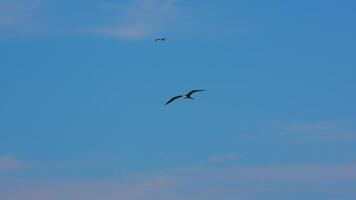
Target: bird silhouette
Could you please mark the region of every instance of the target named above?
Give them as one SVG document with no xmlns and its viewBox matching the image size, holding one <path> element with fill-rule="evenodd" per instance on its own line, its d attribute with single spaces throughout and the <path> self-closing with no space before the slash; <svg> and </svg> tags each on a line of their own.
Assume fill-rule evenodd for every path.
<svg viewBox="0 0 356 200">
<path fill-rule="evenodd" d="M 156 42 L 159 41 L 163 42 L 167 40 L 167 38 L 165 37 L 161 37 L 163 38 L 159 38 L 155 39 Z"/>
<path fill-rule="evenodd" d="M 192 94 L 198 92 L 207 91 L 205 90 L 193 90 L 188 93 L 184 95 L 180 95 L 172 97 L 169 101 L 167 101 L 165 105 L 167 105 L 177 99 L 195 99 L 191 97 Z"/>
</svg>

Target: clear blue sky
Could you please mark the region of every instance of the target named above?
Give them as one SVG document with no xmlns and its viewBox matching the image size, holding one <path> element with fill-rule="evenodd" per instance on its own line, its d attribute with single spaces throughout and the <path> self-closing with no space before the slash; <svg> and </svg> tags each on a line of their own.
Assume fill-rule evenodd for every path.
<svg viewBox="0 0 356 200">
<path fill-rule="evenodd" d="M 182 199 L 233 200 L 240 199 L 263 200 L 316 200 L 352 200 L 356 198 L 356 56 L 356 2 L 351 0 L 335 1 L 328 0 L 272 1 L 223 0 L 219 1 L 157 0 L 101 0 L 97 1 L 71 0 L 0 0 L 0 200 L 42 200 L 107 199 L 145 200 Z M 187 92 L 192 89 L 207 89 L 208 91 L 195 94 L 195 100 L 174 102 L 168 106 L 163 105 L 172 96 Z M 153 41 L 156 37 L 167 36 L 169 41 L 162 43 Z"/>
</svg>

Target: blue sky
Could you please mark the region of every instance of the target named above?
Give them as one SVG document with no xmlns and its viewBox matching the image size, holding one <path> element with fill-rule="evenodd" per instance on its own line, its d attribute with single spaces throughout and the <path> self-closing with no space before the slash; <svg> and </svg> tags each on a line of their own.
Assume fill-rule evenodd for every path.
<svg viewBox="0 0 356 200">
<path fill-rule="evenodd" d="M 356 198 L 356 104 L 356 60 L 354 54 L 356 50 L 355 1 L 338 1 L 320 0 L 289 2 L 275 0 L 269 1 L 246 1 L 124 0 L 76 1 L 30 0 L 0 0 L 0 200 L 112 199 L 143 200 L 159 199 L 219 200 L 246 199 L 258 200 L 301 199 L 352 200 Z M 195 94 L 196 99 L 191 101 L 178 101 L 164 107 L 164 103 L 172 96 L 186 92 L 192 89 L 208 89 L 203 93 Z M 154 42 L 155 37 L 168 36 L 166 43 Z"/>
</svg>

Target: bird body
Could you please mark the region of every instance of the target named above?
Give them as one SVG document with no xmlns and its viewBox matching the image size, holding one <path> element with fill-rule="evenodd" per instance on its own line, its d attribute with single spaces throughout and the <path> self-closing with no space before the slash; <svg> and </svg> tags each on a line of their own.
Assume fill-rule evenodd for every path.
<svg viewBox="0 0 356 200">
<path fill-rule="evenodd" d="M 161 41 L 163 42 L 168 39 L 165 37 L 161 37 L 163 38 L 158 38 L 154 40 L 157 41 Z"/>
<path fill-rule="evenodd" d="M 195 99 L 191 97 L 192 94 L 196 92 L 207 91 L 205 90 L 193 90 L 188 93 L 184 95 L 180 95 L 172 97 L 169 101 L 167 101 L 165 105 L 167 105 L 177 99 Z"/>
</svg>

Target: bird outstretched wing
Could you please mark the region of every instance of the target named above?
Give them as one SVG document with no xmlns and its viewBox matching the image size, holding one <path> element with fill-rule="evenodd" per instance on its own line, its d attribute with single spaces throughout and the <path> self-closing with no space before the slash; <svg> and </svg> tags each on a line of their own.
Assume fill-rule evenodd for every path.
<svg viewBox="0 0 356 200">
<path fill-rule="evenodd" d="M 205 90 L 193 90 L 191 91 L 185 96 L 190 97 L 193 93 L 198 92 L 207 91 Z"/>
<path fill-rule="evenodd" d="M 177 99 L 182 97 L 184 95 L 180 95 L 178 96 L 172 97 L 168 102 L 167 101 L 165 105 L 167 105 L 173 101 Z"/>
</svg>

